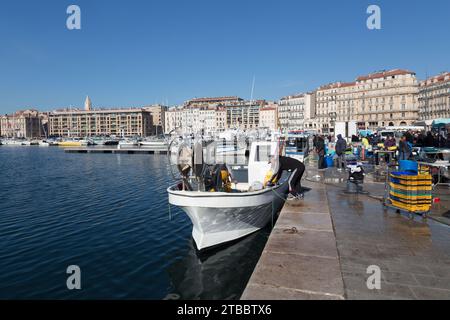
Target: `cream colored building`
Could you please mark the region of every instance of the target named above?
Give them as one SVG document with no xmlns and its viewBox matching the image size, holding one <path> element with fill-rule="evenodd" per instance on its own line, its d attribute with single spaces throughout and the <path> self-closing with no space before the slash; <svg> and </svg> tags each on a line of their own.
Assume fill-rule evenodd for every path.
<svg viewBox="0 0 450 320">
<path fill-rule="evenodd" d="M 137 136 L 144 137 L 152 134 L 152 117 L 150 112 L 140 108 L 123 109 L 109 109 L 87 110 L 60 110 L 54 111 L 49 114 L 49 132 L 50 136 L 69 137 L 110 136 L 114 135 L 119 136 L 132 137 Z"/>
<path fill-rule="evenodd" d="M 45 116 L 36 110 L 32 109 L 27 110 L 19 111 L 11 115 L 4 115 L 0 117 L 0 136 L 8 138 L 37 138 L 45 136 L 45 131 L 43 125 L 44 120 Z"/>
<path fill-rule="evenodd" d="M 181 106 L 170 108 L 165 112 L 165 133 L 167 134 L 175 129 L 181 132 L 185 132 L 189 133 L 196 132 L 202 132 L 209 135 L 224 131 L 229 128 L 234 129 L 239 128 L 243 130 L 257 128 L 259 123 L 259 106 L 265 102 L 262 101 L 248 102 L 236 97 L 220 97 L 218 98 L 202 98 L 190 100 Z"/>
<path fill-rule="evenodd" d="M 215 110 L 216 120 L 216 132 L 220 132 L 219 133 L 224 131 L 228 128 L 227 123 L 227 112 L 225 108 L 223 107 L 219 107 Z"/>
<path fill-rule="evenodd" d="M 353 82 L 348 83 L 344 82 L 337 82 L 319 87 L 316 92 L 316 115 L 314 121 L 309 121 L 309 129 L 312 129 L 324 134 L 334 134 L 335 121 L 352 120 L 355 118 L 354 104 L 353 100 L 355 87 L 355 83 Z"/>
<path fill-rule="evenodd" d="M 278 119 L 280 128 L 286 130 L 305 130 L 309 128 L 309 126 L 314 127 L 313 123 L 315 123 L 316 111 L 316 92 L 304 93 L 281 98 L 278 104 Z"/>
<path fill-rule="evenodd" d="M 305 94 L 298 94 L 284 97 L 279 100 L 278 105 L 278 115 L 280 127 L 287 130 L 301 130 L 304 128 L 306 96 Z"/>
<path fill-rule="evenodd" d="M 450 72 L 446 72 L 420 82 L 419 93 L 419 120 L 430 121 L 441 118 L 450 118 Z"/>
<path fill-rule="evenodd" d="M 325 134 L 334 133 L 334 122 L 351 121 L 356 121 L 359 129 L 370 129 L 374 130 L 383 127 L 391 126 L 412 125 L 418 118 L 418 103 L 417 99 L 418 89 L 418 82 L 414 73 L 406 70 L 397 69 L 373 73 L 358 77 L 355 82 L 344 83 L 338 82 L 320 87 L 316 92 L 316 120 L 319 131 Z"/>
<path fill-rule="evenodd" d="M 220 132 L 225 130 L 226 122 L 226 111 L 217 107 L 190 107 L 188 108 L 183 106 L 181 107 L 176 107 L 168 109 L 165 113 L 165 134 L 169 133 L 173 130 L 175 130 L 186 133 L 194 133 L 201 132 L 206 135 L 213 134 L 216 132 Z"/>
<path fill-rule="evenodd" d="M 142 108 L 145 111 L 151 112 L 150 113 L 152 117 L 152 135 L 159 135 L 164 133 L 165 123 L 165 113 L 167 109 L 167 107 L 159 104 L 157 105 L 146 106 Z"/>
<path fill-rule="evenodd" d="M 278 105 L 274 103 L 269 103 L 259 109 L 259 127 L 262 128 L 267 128 L 271 130 L 276 130 L 279 128 L 278 109 Z"/>
<path fill-rule="evenodd" d="M 378 72 L 357 78 L 355 86 L 355 100 L 356 116 L 359 129 L 376 129 L 380 127 L 410 125 L 417 121 L 418 117 L 418 83 L 415 73 L 407 70 L 396 69 L 394 70 Z"/>
</svg>

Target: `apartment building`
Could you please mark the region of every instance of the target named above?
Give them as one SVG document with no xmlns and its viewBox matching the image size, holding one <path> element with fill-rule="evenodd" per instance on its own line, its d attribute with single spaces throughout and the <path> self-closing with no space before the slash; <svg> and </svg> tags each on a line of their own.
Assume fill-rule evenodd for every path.
<svg viewBox="0 0 450 320">
<path fill-rule="evenodd" d="M 174 130 L 186 132 L 201 132 L 206 135 L 218 132 L 226 131 L 226 109 L 219 107 L 197 107 L 187 108 L 183 106 L 179 106 L 177 107 L 169 108 L 165 113 L 165 128 L 164 132 L 167 134 Z"/>
<path fill-rule="evenodd" d="M 376 129 L 380 127 L 393 126 L 411 125 L 418 120 L 418 104 L 417 100 L 418 92 L 418 83 L 415 73 L 408 70 L 396 69 L 394 70 L 378 72 L 357 78 L 355 86 L 355 97 L 356 116 L 359 129 Z"/>
<path fill-rule="evenodd" d="M 355 82 L 337 82 L 319 87 L 316 91 L 316 109 L 314 121 L 309 121 L 309 129 L 313 129 L 323 134 L 334 134 L 335 121 L 349 121 L 355 119 L 355 105 L 354 98 Z"/>
<path fill-rule="evenodd" d="M 278 105 L 278 114 L 280 126 L 282 129 L 289 130 L 302 130 L 304 126 L 304 122 L 305 114 L 304 115 L 305 107 L 305 94 L 298 94 L 284 97 L 279 100 Z"/>
<path fill-rule="evenodd" d="M 407 70 L 396 69 L 392 70 L 376 72 L 371 74 L 358 77 L 354 82 L 336 82 L 320 87 L 316 92 L 316 123 L 320 132 L 326 134 L 334 133 L 334 122 L 349 121 L 356 121 L 359 129 L 370 129 L 374 130 L 381 127 L 391 126 L 412 125 L 418 118 L 418 104 L 417 100 L 418 84 L 415 73 Z"/>
<path fill-rule="evenodd" d="M 445 72 L 420 82 L 419 87 L 419 94 L 418 98 L 419 108 L 419 120 L 426 121 L 442 118 L 450 118 L 450 72 Z"/>
<path fill-rule="evenodd" d="M 316 118 L 316 92 L 311 92 L 288 96 L 281 98 L 278 103 L 278 110 L 279 124 L 282 129 L 289 130 L 302 130 L 315 127 L 315 121 L 311 121 Z"/>
<path fill-rule="evenodd" d="M 168 109 L 165 113 L 165 133 L 168 133 L 175 129 L 186 132 L 202 132 L 205 134 L 211 134 L 224 131 L 229 128 L 239 128 L 243 130 L 257 128 L 259 124 L 259 108 L 266 102 L 262 101 L 249 102 L 237 97 L 225 97 L 221 98 L 200 98 L 187 101 L 184 105 Z"/>
<path fill-rule="evenodd" d="M 37 138 L 45 136 L 45 129 L 43 125 L 45 121 L 45 115 L 40 113 L 36 110 L 32 109 L 18 111 L 11 115 L 4 115 L 0 117 L 0 136 L 7 138 Z"/>
<path fill-rule="evenodd" d="M 119 108 L 121 109 L 75 110 L 66 109 L 53 111 L 49 115 L 49 133 L 52 136 L 67 137 L 108 136 L 120 136 L 131 137 L 136 136 L 145 137 L 152 134 L 152 113 L 141 108 Z"/>
<path fill-rule="evenodd" d="M 268 103 L 259 109 L 259 127 L 262 128 L 267 128 L 273 130 L 277 130 L 279 127 L 278 109 L 278 105 L 275 103 Z"/>
<path fill-rule="evenodd" d="M 259 127 L 259 112 L 260 106 L 265 102 L 259 101 L 253 102 L 244 102 L 237 104 L 229 105 L 225 107 L 227 114 L 227 126 L 228 128 L 245 130 L 254 129 Z"/>
<path fill-rule="evenodd" d="M 164 133 L 165 123 L 165 113 L 167 109 L 167 107 L 162 105 L 157 104 L 155 105 L 145 106 L 142 108 L 145 112 L 146 111 L 150 112 L 152 119 L 152 130 L 151 135 L 159 135 Z"/>
</svg>

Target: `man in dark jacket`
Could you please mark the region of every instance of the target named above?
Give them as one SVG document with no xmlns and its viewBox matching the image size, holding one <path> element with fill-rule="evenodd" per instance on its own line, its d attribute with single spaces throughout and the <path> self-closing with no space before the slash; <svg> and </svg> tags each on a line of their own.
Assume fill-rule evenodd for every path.
<svg viewBox="0 0 450 320">
<path fill-rule="evenodd" d="M 345 169 L 346 165 L 345 152 L 347 148 L 347 142 L 343 139 L 341 134 L 338 134 L 337 139 L 339 140 L 337 140 L 335 148 L 338 159 L 338 169 L 340 170 Z"/>
<path fill-rule="evenodd" d="M 404 135 L 401 139 L 399 143 L 399 160 L 407 160 L 410 158 L 412 150 L 410 146 L 406 136 Z"/>
<path fill-rule="evenodd" d="M 278 181 L 284 171 L 290 171 L 291 173 L 289 177 L 289 193 L 288 200 L 296 199 L 304 197 L 301 191 L 301 179 L 304 173 L 305 169 L 305 165 L 298 160 L 290 157 L 280 156 L 278 158 L 278 168 L 276 168 L 275 172 L 268 182 L 268 186 L 269 185 L 273 184 L 273 180 Z"/>
<path fill-rule="evenodd" d="M 318 169 L 321 170 L 321 169 L 325 169 L 325 145 L 324 138 L 321 136 L 319 136 L 316 143 L 316 151 L 319 157 L 318 165 Z"/>
</svg>

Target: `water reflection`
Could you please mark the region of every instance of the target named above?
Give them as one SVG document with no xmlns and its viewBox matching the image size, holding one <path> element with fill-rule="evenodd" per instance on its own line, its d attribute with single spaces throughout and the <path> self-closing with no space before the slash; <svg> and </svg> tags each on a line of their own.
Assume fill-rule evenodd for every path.
<svg viewBox="0 0 450 320">
<path fill-rule="evenodd" d="M 267 241 L 270 231 L 270 226 L 263 229 L 244 238 L 227 245 L 211 249 L 204 252 L 198 252 L 193 241 L 190 241 L 188 254 L 170 266 L 167 271 L 172 282 L 173 289 L 167 298 L 196 299 L 239 299 L 255 267 Z"/>
</svg>

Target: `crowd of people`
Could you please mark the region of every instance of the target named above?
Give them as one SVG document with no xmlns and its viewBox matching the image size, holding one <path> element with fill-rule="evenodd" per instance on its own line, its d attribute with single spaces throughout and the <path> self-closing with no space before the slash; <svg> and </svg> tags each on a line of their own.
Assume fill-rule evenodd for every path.
<svg viewBox="0 0 450 320">
<path fill-rule="evenodd" d="M 412 157 L 413 148 L 418 147 L 422 148 L 426 147 L 445 148 L 450 148 L 450 133 L 437 132 L 427 131 L 429 132 L 408 130 L 397 140 L 393 134 L 385 137 L 377 133 L 365 136 L 352 136 L 351 142 L 355 145 L 360 145 L 363 149 L 362 159 L 364 160 L 365 152 L 379 149 L 392 151 L 396 156 L 397 160 L 408 160 Z M 346 164 L 345 159 L 345 153 L 350 146 L 344 138 L 339 134 L 335 139 L 333 136 L 315 135 L 313 138 L 313 144 L 316 152 L 319 158 L 318 164 L 318 168 L 322 169 L 326 168 L 325 157 L 327 153 L 327 146 L 329 142 L 335 143 L 335 149 L 338 169 L 345 168 Z M 386 153 L 385 157 L 388 162 L 390 155 Z"/>
<path fill-rule="evenodd" d="M 450 133 L 445 136 L 437 132 L 433 132 L 429 131 L 425 133 L 426 132 L 420 132 L 408 130 L 402 136 L 407 142 L 416 147 L 430 147 L 443 148 L 450 147 Z M 355 136 L 352 137 L 352 142 L 357 142 L 361 141 L 362 143 L 366 142 L 363 140 L 366 139 L 368 144 L 374 146 L 378 145 L 380 143 L 387 143 L 388 146 L 395 146 L 396 142 L 395 137 L 391 135 L 386 138 L 382 137 L 376 133 L 375 134 L 364 137 L 359 138 Z"/>
</svg>

